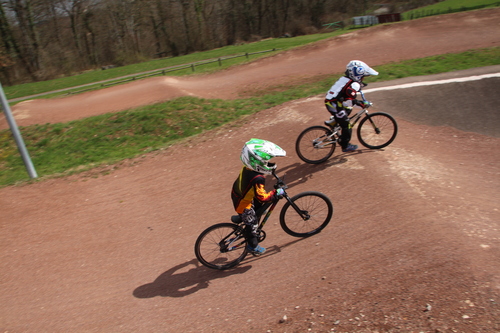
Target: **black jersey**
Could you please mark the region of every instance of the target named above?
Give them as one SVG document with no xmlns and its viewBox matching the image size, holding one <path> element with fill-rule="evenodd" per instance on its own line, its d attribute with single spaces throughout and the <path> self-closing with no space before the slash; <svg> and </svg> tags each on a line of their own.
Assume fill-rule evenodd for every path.
<svg viewBox="0 0 500 333">
<path fill-rule="evenodd" d="M 262 174 L 244 167 L 243 167 L 238 178 L 235 181 L 232 188 L 231 195 L 234 207 L 237 213 L 240 214 L 246 209 L 257 208 L 263 203 L 272 201 L 275 194 L 275 190 L 268 192 L 265 189 L 265 176 Z"/>
</svg>

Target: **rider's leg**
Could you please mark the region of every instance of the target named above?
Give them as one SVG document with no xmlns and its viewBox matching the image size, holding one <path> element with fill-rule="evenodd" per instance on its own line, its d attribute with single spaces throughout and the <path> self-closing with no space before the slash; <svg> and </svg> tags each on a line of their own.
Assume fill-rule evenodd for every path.
<svg viewBox="0 0 500 333">
<path fill-rule="evenodd" d="M 340 140 L 339 144 L 341 145 L 343 152 L 348 152 L 356 150 L 358 147 L 355 145 L 351 145 L 350 142 L 352 133 L 352 129 L 349 120 L 349 115 L 352 110 L 352 108 L 339 105 L 331 103 L 325 103 L 327 109 L 333 116 L 334 120 L 327 121 L 324 123 L 331 126 L 334 121 L 340 125 L 341 129 Z"/>
<path fill-rule="evenodd" d="M 243 213 L 241 214 L 242 220 L 245 225 L 245 229 L 244 230 L 248 245 L 252 248 L 257 247 L 258 243 L 257 233 L 256 230 L 258 226 L 258 223 L 255 211 L 252 207 L 249 209 L 245 209 Z"/>
<path fill-rule="evenodd" d="M 340 138 L 340 144 L 342 148 L 342 149 L 346 149 L 348 146 L 351 139 L 352 131 L 349 120 L 345 117 L 343 118 L 335 117 L 337 122 L 340 126 L 342 128 Z"/>
<path fill-rule="evenodd" d="M 329 103 L 325 103 L 326 108 L 327 110 L 331 115 L 330 119 L 326 121 L 325 120 L 325 124 L 333 127 L 336 121 L 335 116 L 336 111 L 335 107 L 331 106 L 333 105 Z"/>
<path fill-rule="evenodd" d="M 264 253 L 267 250 L 257 244 L 259 243 L 257 230 L 258 226 L 258 219 L 256 215 L 255 211 L 252 207 L 251 209 L 245 209 L 243 213 L 241 214 L 245 227 L 244 231 L 246 240 L 247 240 L 248 248 L 251 253 L 255 255 L 259 255 Z"/>
</svg>

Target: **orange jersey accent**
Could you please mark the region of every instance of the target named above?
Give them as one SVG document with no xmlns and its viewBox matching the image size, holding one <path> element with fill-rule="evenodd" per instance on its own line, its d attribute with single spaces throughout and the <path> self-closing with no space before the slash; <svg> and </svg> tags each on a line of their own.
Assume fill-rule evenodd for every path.
<svg viewBox="0 0 500 333">
<path fill-rule="evenodd" d="M 268 202 L 272 201 L 275 195 L 275 190 L 268 192 L 265 189 L 265 178 L 263 174 L 256 172 L 245 167 L 243 167 L 238 178 L 237 178 L 233 184 L 231 195 L 235 211 L 240 215 L 245 209 L 256 208 L 260 207 L 262 203 Z"/>
</svg>

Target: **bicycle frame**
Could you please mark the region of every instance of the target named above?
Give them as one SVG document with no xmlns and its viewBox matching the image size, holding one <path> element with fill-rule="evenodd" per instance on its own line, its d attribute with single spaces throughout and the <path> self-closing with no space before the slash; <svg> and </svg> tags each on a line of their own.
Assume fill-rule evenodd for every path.
<svg viewBox="0 0 500 333">
<path fill-rule="evenodd" d="M 231 223 L 224 222 L 215 224 L 205 229 L 198 237 L 195 243 L 195 254 L 198 260 L 205 266 L 209 268 L 222 270 L 231 268 L 239 264 L 249 253 L 256 256 L 264 252 L 258 253 L 248 246 L 256 240 L 260 243 L 266 239 L 266 232 L 263 230 L 277 204 L 283 198 L 287 199 L 279 215 L 279 224 L 286 233 L 294 237 L 309 237 L 322 231 L 330 221 L 333 213 L 333 206 L 329 198 L 322 193 L 314 191 L 306 191 L 291 197 L 285 192 L 286 184 L 272 171 L 278 182 L 273 186 L 280 194 L 262 205 L 254 207 L 258 233 L 250 235 L 248 227 L 237 214 L 231 217 Z"/>
<path fill-rule="evenodd" d="M 226 240 L 231 237 L 237 232 L 243 232 L 243 228 L 239 229 L 231 233 L 222 239 L 219 243 L 221 247 L 221 251 L 225 252 L 233 250 L 245 244 L 245 242 L 240 242 L 235 245 L 233 244 L 241 239 L 239 235 L 230 241 L 229 244 L 225 244 Z M 265 225 L 275 208 L 280 199 L 275 200 L 267 207 L 264 206 L 261 214 L 257 214 L 259 221 L 259 225 L 257 229 L 260 233 Z M 305 221 L 309 220 L 310 216 L 307 211 L 301 210 L 291 199 L 285 191 L 283 196 L 290 204 L 294 209 L 302 218 Z M 278 180 L 274 188 L 279 188 L 286 189 L 287 187 L 283 180 L 282 181 L 273 170 L 272 175 Z M 261 217 L 265 212 L 264 218 Z"/>
<path fill-rule="evenodd" d="M 275 208 L 279 200 L 275 200 L 267 210 L 267 211 L 264 217 L 260 223 L 259 224 L 258 231 L 262 230 L 267 221 Z"/>
<path fill-rule="evenodd" d="M 246 244 L 245 240 L 242 241 L 242 237 L 244 240 L 243 229 L 245 226 L 240 225 L 239 228 L 229 234 L 220 241 L 219 244 L 221 252 L 226 252 L 234 250 Z M 259 225 L 257 229 L 260 233 L 276 206 L 279 200 L 275 200 L 270 206 L 264 208 L 263 214 L 265 211 L 266 213 Z M 226 244 L 226 239 L 230 239 L 230 243 Z M 236 237 L 232 239 L 229 238 L 236 234 Z M 258 215 L 259 221 L 262 215 Z M 235 242 L 239 242 L 236 245 Z"/>
<path fill-rule="evenodd" d="M 317 148 L 323 148 L 336 143 L 338 141 L 339 133 L 341 129 L 340 125 L 337 123 L 332 127 L 330 127 L 331 131 L 331 133 L 327 135 L 319 137 L 318 139 L 314 141 L 317 144 L 321 142 L 321 145 L 317 145 Z M 349 126 L 352 128 L 361 119 L 363 115 L 368 115 L 368 111 L 366 107 L 358 112 L 353 116 L 349 118 L 349 122 L 350 122 Z M 325 141 L 324 141 L 323 137 L 324 138 L 330 139 Z"/>
<path fill-rule="evenodd" d="M 369 114 L 368 109 L 371 105 L 369 102 L 369 106 L 364 108 L 356 113 L 356 114 L 349 118 L 350 128 L 354 127 L 361 118 L 365 115 L 367 116 Z M 337 122 L 337 124 L 332 128 L 332 133 L 326 137 L 331 138 L 338 135 L 338 130 L 339 132 L 340 127 Z M 363 101 L 366 101 L 366 99 L 363 92 L 361 91 L 360 91 Z M 326 146 L 332 144 L 332 143 L 337 141 L 336 139 L 331 142 L 328 142 L 323 145 Z M 378 132 L 378 130 L 372 120 L 370 118 L 370 121 L 372 125 Z"/>
<path fill-rule="evenodd" d="M 262 214 L 265 213 L 264 217 L 259 224 L 258 230 L 262 230 L 275 208 L 277 204 L 280 199 L 276 199 L 269 207 L 265 207 L 262 213 L 258 216 L 260 221 Z M 293 202 L 286 192 L 285 192 L 283 196 L 290 204 L 294 209 L 304 220 L 309 220 L 310 216 L 307 212 L 300 210 L 298 206 Z M 287 187 L 283 180 L 278 177 L 273 170 L 272 175 L 278 180 L 274 188 L 279 188 L 286 189 Z"/>
</svg>

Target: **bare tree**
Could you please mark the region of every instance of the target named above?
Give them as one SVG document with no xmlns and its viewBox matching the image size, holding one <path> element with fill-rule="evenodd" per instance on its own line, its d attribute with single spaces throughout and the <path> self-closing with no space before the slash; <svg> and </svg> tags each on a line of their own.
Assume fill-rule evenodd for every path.
<svg viewBox="0 0 500 333">
<path fill-rule="evenodd" d="M 160 56 L 172 56 L 270 37 L 278 37 L 286 34 L 297 35 L 316 32 L 326 23 L 363 13 L 377 1 L 373 0 L 0 0 L 0 75 L 11 84 L 51 78 L 63 74 L 69 74 L 112 64 L 123 65 L 146 60 Z M 433 0 L 411 0 L 412 4 L 428 2 Z M 387 0 L 388 4 L 397 0 Z"/>
<path fill-rule="evenodd" d="M 37 3 L 30 0 L 9 0 L 7 4 L 8 8 L 14 13 L 16 20 L 18 31 L 16 36 L 17 44 L 19 47 L 19 54 L 23 59 L 29 73 L 34 74 L 40 67 L 40 50 L 39 46 L 38 33 L 35 26 L 35 21 L 33 7 Z"/>
</svg>

